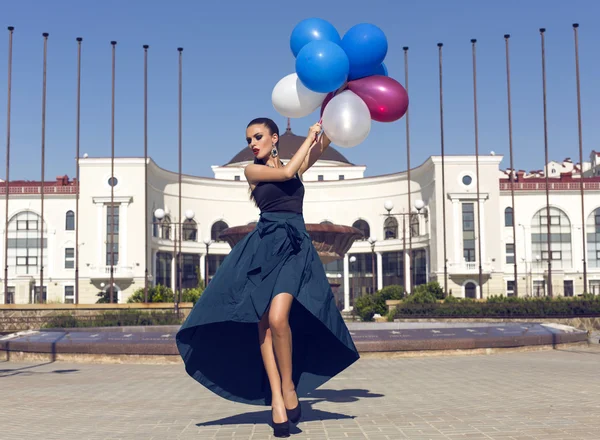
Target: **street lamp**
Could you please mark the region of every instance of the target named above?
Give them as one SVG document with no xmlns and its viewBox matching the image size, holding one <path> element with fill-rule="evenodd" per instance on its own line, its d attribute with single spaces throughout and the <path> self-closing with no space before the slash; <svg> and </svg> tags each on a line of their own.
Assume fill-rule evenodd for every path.
<svg viewBox="0 0 600 440">
<path fill-rule="evenodd" d="M 213 241 L 210 237 L 205 237 L 203 241 L 206 247 L 205 266 L 205 288 L 206 288 L 208 284 L 209 270 L 208 255 L 209 257 L 209 248 Z"/>
<path fill-rule="evenodd" d="M 404 212 L 400 213 L 391 213 L 395 206 L 391 200 L 386 200 L 384 203 L 384 208 L 387 212 L 387 216 L 402 216 L 402 229 L 403 237 L 402 235 L 403 249 L 403 274 L 405 271 L 406 245 L 406 216 L 419 215 L 427 215 L 426 211 L 423 211 L 425 207 L 425 202 L 419 199 L 414 201 L 414 211 L 407 213 Z M 407 291 L 409 294 L 411 291 L 413 268 L 412 263 L 412 255 L 409 255 L 409 262 L 410 264 Z M 410 216 L 409 218 L 409 227 L 411 227 L 410 235 L 412 238 L 412 228 L 410 224 Z M 409 248 L 409 252 L 413 251 Z"/>
<path fill-rule="evenodd" d="M 372 293 L 374 294 L 376 290 L 375 276 L 375 260 L 374 256 L 375 254 L 374 252 L 375 244 L 377 240 L 376 236 L 373 235 L 369 237 L 368 242 L 369 242 L 371 246 L 372 264 Z"/>
</svg>

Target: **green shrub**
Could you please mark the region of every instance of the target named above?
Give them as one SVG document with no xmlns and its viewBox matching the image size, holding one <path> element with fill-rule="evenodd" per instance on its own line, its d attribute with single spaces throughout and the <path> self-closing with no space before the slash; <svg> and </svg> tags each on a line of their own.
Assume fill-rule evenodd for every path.
<svg viewBox="0 0 600 440">
<path fill-rule="evenodd" d="M 148 303 L 174 303 L 174 293 L 170 288 L 160 285 L 159 285 L 148 288 Z M 181 302 L 191 302 L 195 304 L 203 292 L 203 287 L 195 287 L 197 288 L 184 289 L 181 294 Z M 145 298 L 144 293 L 144 288 L 139 288 L 127 300 L 128 303 L 143 303 Z"/>
<path fill-rule="evenodd" d="M 394 312 L 393 317 L 442 317 L 515 318 L 572 317 L 581 316 L 600 316 L 600 296 L 591 297 L 587 296 L 572 298 L 559 297 L 555 298 L 546 297 L 542 298 L 501 297 L 491 297 L 484 301 L 477 301 L 470 299 L 463 299 L 448 297 L 441 303 L 432 300 L 431 294 L 426 293 L 417 293 L 407 297 L 397 308 Z"/>
<path fill-rule="evenodd" d="M 359 316 L 362 321 L 372 321 L 373 317 L 376 312 L 376 304 L 373 295 L 364 295 L 355 299 L 354 306 L 353 305 L 355 314 Z"/>
<path fill-rule="evenodd" d="M 94 316 L 77 316 L 70 314 L 61 314 L 52 316 L 41 328 L 75 328 L 98 327 L 131 326 L 158 325 L 178 325 L 182 323 L 182 318 L 177 316 L 174 312 L 151 312 L 135 310 L 122 310 L 114 312 L 112 311 L 104 312 Z"/>
<path fill-rule="evenodd" d="M 182 292 L 181 302 L 190 302 L 194 304 L 198 301 L 203 292 L 203 287 L 198 287 L 196 288 L 184 289 Z"/>
<path fill-rule="evenodd" d="M 388 307 L 386 303 L 387 300 L 401 300 L 404 296 L 404 290 L 402 286 L 396 285 L 390 285 L 377 292 L 375 295 L 365 295 L 356 299 L 354 305 L 354 313 L 360 317 L 362 321 L 372 321 L 375 314 L 378 314 L 384 316 L 388 314 Z"/>
<path fill-rule="evenodd" d="M 433 281 L 428 283 L 420 285 L 415 286 L 414 289 L 413 294 L 423 294 L 427 293 L 434 296 L 438 300 L 444 299 L 444 293 L 442 288 L 437 281 Z"/>
</svg>

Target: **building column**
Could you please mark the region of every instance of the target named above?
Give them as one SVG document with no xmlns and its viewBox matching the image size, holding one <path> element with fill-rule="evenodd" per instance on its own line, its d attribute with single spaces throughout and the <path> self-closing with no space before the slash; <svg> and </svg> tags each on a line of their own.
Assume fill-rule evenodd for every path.
<svg viewBox="0 0 600 440">
<path fill-rule="evenodd" d="M 485 245 L 486 241 L 485 228 L 485 219 L 484 200 L 478 200 L 478 208 L 480 211 L 480 218 L 481 222 L 480 233 L 480 237 L 477 238 L 481 241 L 481 264 L 483 265 L 486 261 L 486 249 Z"/>
<path fill-rule="evenodd" d="M 411 257 L 410 253 L 407 249 L 407 251 L 403 252 L 403 260 L 404 282 L 404 289 L 407 294 L 411 293 L 410 283 L 411 285 L 411 272 L 410 274 Z"/>
<path fill-rule="evenodd" d="M 346 311 L 350 310 L 350 293 L 349 270 L 349 255 L 345 253 L 343 261 L 343 277 L 344 299 L 344 306 L 343 310 Z"/>
<path fill-rule="evenodd" d="M 380 252 L 376 252 L 377 264 L 377 290 L 381 290 L 383 287 L 383 278 L 382 257 L 382 253 Z"/>
<path fill-rule="evenodd" d="M 105 259 L 103 261 L 102 255 L 102 251 L 106 249 L 106 246 L 104 246 L 103 234 L 106 230 L 104 222 L 103 223 L 104 204 L 98 202 L 97 207 L 97 219 L 98 223 L 97 232 L 97 261 L 96 266 L 99 268 L 107 265 Z"/>
<path fill-rule="evenodd" d="M 200 273 L 203 280 L 206 284 L 206 270 L 205 272 L 206 264 L 206 255 L 207 254 L 204 253 L 200 254 Z"/>
<path fill-rule="evenodd" d="M 175 254 L 172 254 L 173 256 L 171 263 L 171 288 L 175 293 L 176 287 L 176 281 L 177 277 L 176 268 L 176 258 Z"/>
<path fill-rule="evenodd" d="M 429 248 L 425 246 L 424 250 L 425 254 L 425 258 L 426 268 L 425 266 L 426 282 L 429 283 L 430 281 L 430 255 Z M 443 286 L 443 282 L 439 284 L 441 284 L 442 288 Z"/>
<path fill-rule="evenodd" d="M 150 256 L 151 260 L 150 265 L 150 273 L 152 274 L 153 278 L 151 285 L 154 286 L 156 285 L 157 275 L 157 265 L 156 261 L 157 251 L 150 249 Z"/>
<path fill-rule="evenodd" d="M 119 206 L 119 230 L 118 234 L 119 240 L 119 246 L 118 251 L 120 256 L 118 265 L 121 267 L 127 266 L 127 227 L 127 220 L 128 204 L 122 202 Z"/>
<path fill-rule="evenodd" d="M 461 243 L 460 230 L 461 230 L 460 225 L 462 224 L 460 216 L 460 204 L 458 199 L 453 199 L 452 202 L 453 208 L 454 238 L 453 242 L 454 250 L 454 264 L 459 264 L 463 261 L 460 256 L 462 246 L 459 244 Z"/>
</svg>

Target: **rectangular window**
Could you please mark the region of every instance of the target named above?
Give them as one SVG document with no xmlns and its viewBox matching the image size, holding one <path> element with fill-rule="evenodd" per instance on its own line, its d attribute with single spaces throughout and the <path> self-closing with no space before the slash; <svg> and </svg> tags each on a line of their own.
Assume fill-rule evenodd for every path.
<svg viewBox="0 0 600 440">
<path fill-rule="evenodd" d="M 560 251 L 551 251 L 552 259 L 552 261 L 561 261 L 562 259 L 562 252 Z M 548 261 L 548 251 L 542 251 L 541 256 L 542 260 L 547 261 Z"/>
<path fill-rule="evenodd" d="M 550 225 L 559 225 L 561 224 L 560 220 L 560 216 L 552 216 L 551 214 L 550 219 Z M 544 215 L 540 216 L 540 221 L 541 225 L 547 225 L 548 223 L 548 217 Z"/>
<path fill-rule="evenodd" d="M 36 220 L 17 220 L 17 230 L 37 230 L 38 228 L 38 221 Z"/>
<path fill-rule="evenodd" d="M 324 180 L 324 176 L 322 175 L 318 175 L 318 181 L 322 181 Z"/>
<path fill-rule="evenodd" d="M 507 280 L 506 283 L 506 292 L 507 296 L 514 296 L 514 292 L 515 282 L 514 280 Z"/>
<path fill-rule="evenodd" d="M 462 203 L 462 218 L 463 240 L 463 257 L 466 262 L 476 262 L 475 251 L 474 217 L 474 203 Z"/>
<path fill-rule="evenodd" d="M 37 256 L 17 256 L 17 266 L 37 266 Z"/>
<path fill-rule="evenodd" d="M 75 301 L 74 286 L 64 286 L 64 303 L 67 304 L 74 304 Z"/>
<path fill-rule="evenodd" d="M 40 301 L 40 286 L 36 285 L 33 291 L 31 292 L 30 303 L 39 303 Z M 43 297 L 42 299 L 44 303 L 47 303 L 47 286 L 43 286 Z"/>
<path fill-rule="evenodd" d="M 8 286 L 7 289 L 7 304 L 14 304 L 15 302 L 15 286 Z"/>
<path fill-rule="evenodd" d="M 462 211 L 463 231 L 474 231 L 474 203 L 462 203 Z"/>
<path fill-rule="evenodd" d="M 534 280 L 533 283 L 533 295 L 537 297 L 540 297 L 545 296 L 545 281 L 543 280 Z"/>
<path fill-rule="evenodd" d="M 596 253 L 596 259 L 599 260 L 600 260 L 600 250 L 597 250 Z"/>
<path fill-rule="evenodd" d="M 595 295 L 600 295 L 600 280 L 590 280 L 589 283 L 589 293 L 591 293 Z"/>
<path fill-rule="evenodd" d="M 65 248 L 65 268 L 68 269 L 73 269 L 75 266 L 75 261 L 74 248 Z"/>
<path fill-rule="evenodd" d="M 118 266 L 119 250 L 119 205 L 114 204 L 111 210 L 111 205 L 106 205 L 107 218 L 106 223 L 106 265 L 109 266 L 111 265 Z M 111 250 L 111 230 L 112 232 L 112 253 Z"/>
<path fill-rule="evenodd" d="M 565 297 L 573 297 L 573 280 L 564 280 L 563 284 L 564 294 Z"/>
<path fill-rule="evenodd" d="M 514 264 L 514 244 L 512 243 L 507 243 L 505 247 L 506 251 L 505 250 L 506 256 L 506 264 Z"/>
<path fill-rule="evenodd" d="M 239 175 L 235 175 L 234 178 L 235 181 L 240 181 L 240 177 Z"/>
<path fill-rule="evenodd" d="M 343 175 L 339 175 L 339 180 L 344 180 L 345 178 L 345 176 Z"/>
</svg>

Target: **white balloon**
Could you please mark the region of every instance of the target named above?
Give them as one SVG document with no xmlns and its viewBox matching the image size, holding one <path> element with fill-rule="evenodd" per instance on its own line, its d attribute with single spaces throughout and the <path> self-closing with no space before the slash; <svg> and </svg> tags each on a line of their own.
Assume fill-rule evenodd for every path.
<svg viewBox="0 0 600 440">
<path fill-rule="evenodd" d="M 277 112 L 285 117 L 296 118 L 307 116 L 318 108 L 322 103 L 327 95 L 326 93 L 317 93 L 306 88 L 299 79 L 295 72 L 281 79 L 275 86 L 272 92 L 272 103 Z"/>
<path fill-rule="evenodd" d="M 371 124 L 371 117 L 370 112 L 366 104 L 360 97 L 350 90 L 345 91 L 331 99 L 325 108 L 322 118 L 322 123 L 323 129 L 331 141 L 336 145 L 342 147 L 353 147 L 359 144 L 365 140 L 370 132 Z"/>
</svg>

